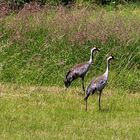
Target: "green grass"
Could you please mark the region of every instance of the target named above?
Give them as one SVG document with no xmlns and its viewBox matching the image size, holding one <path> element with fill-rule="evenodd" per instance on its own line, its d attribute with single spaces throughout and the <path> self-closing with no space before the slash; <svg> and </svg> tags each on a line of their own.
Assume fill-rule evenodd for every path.
<svg viewBox="0 0 140 140">
<path fill-rule="evenodd" d="M 64 88 L 54 87 L 47 87 L 11 86 L 1 85 L 0 106 L 0 135 L 1 139 L 14 139 L 57 139 L 61 140 L 62 139 L 73 140 L 77 139 L 81 140 L 90 139 L 88 140 L 95 139 L 103 140 L 114 139 L 125 140 L 123 139 L 132 140 L 136 140 L 140 139 L 140 133 L 139 135 L 140 128 L 139 124 L 140 120 L 140 94 L 138 93 L 133 94 L 113 89 L 106 89 L 103 94 L 101 100 L 102 111 L 98 111 L 98 96 L 96 95 L 90 96 L 88 103 L 88 112 L 85 111 L 85 104 L 83 100 L 84 96 L 80 88 L 72 88 L 67 90 L 66 92 Z"/>
<path fill-rule="evenodd" d="M 37 12 L 29 11 L 25 8 L 17 14 L 13 14 L 0 19 L 0 107 L 0 139 L 48 139 L 52 140 L 57 139 L 75 140 L 96 139 L 106 140 L 110 139 L 129 140 L 135 140 L 140 139 L 140 129 L 139 125 L 140 119 L 140 38 L 140 11 L 138 7 L 120 7 L 117 9 L 109 9 L 109 7 L 91 9 L 94 7 L 75 7 L 68 9 L 60 6 L 55 8 L 47 7 Z M 66 72 L 75 64 L 89 60 L 90 50 L 94 45 L 102 50 L 94 56 L 94 63 L 85 79 L 86 88 L 92 78 L 103 73 L 106 67 L 106 57 L 111 54 L 120 59 L 111 64 L 108 86 L 103 93 L 101 100 L 102 111 L 98 112 L 98 95 L 91 96 L 88 101 L 88 112 L 85 112 L 84 94 L 82 92 L 80 80 L 76 80 L 67 91 L 63 88 L 64 84 L 63 82 Z"/>
<path fill-rule="evenodd" d="M 118 5 L 118 7 L 108 6 L 104 8 L 98 7 L 75 7 L 68 9 L 60 6 L 56 7 L 46 7 L 37 12 L 31 11 L 25 8 L 17 14 L 12 14 L 0 19 L 0 107 L 0 139 L 12 140 L 21 139 L 44 139 L 53 140 L 57 139 L 74 140 L 111 140 L 136 140 L 140 139 L 140 54 L 140 12 L 139 5 L 127 6 Z M 120 59 L 112 63 L 111 66 L 108 84 L 101 98 L 101 103 L 102 111 L 98 111 L 98 95 L 89 96 L 88 105 L 88 112 L 85 111 L 84 95 L 81 88 L 81 80 L 75 80 L 69 89 L 65 91 L 63 82 L 66 72 L 75 64 L 89 60 L 90 50 L 94 45 L 102 50 L 94 56 L 94 63 L 85 79 L 85 85 L 88 85 L 92 78 L 103 73 L 106 67 L 106 57 L 111 54 Z"/>
<path fill-rule="evenodd" d="M 1 19 L 0 26 L 0 51 L 1 55 L 0 60 L 0 83 L 10 83 L 34 85 L 63 86 L 63 80 L 68 70 L 75 64 L 84 62 L 89 60 L 90 50 L 94 45 L 102 50 L 94 58 L 94 64 L 86 78 L 87 83 L 94 77 L 104 72 L 106 65 L 106 57 L 111 54 L 120 59 L 111 65 L 110 83 L 111 86 L 135 92 L 139 91 L 140 73 L 139 69 L 140 67 L 140 36 L 139 38 L 140 30 L 139 26 L 140 24 L 140 11 L 137 7 L 132 9 L 125 7 L 122 9 L 109 11 L 102 8 L 96 8 L 92 11 L 92 7 L 83 8 L 85 7 L 78 8 L 76 7 L 69 9 L 59 6 L 60 7 L 52 8 L 48 7 L 36 12 L 28 11 L 28 9 L 24 9 L 17 14 L 7 16 Z"/>
</svg>

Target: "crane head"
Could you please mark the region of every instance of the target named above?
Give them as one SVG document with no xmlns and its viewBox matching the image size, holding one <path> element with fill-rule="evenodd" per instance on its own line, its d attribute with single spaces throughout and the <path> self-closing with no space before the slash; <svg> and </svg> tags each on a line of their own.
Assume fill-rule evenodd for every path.
<svg viewBox="0 0 140 140">
<path fill-rule="evenodd" d="M 91 52 L 99 51 L 101 50 L 95 47 L 94 46 L 91 50 Z"/>
<path fill-rule="evenodd" d="M 115 59 L 114 56 L 110 55 L 107 59 L 107 61 L 109 61 Z"/>
<path fill-rule="evenodd" d="M 65 78 L 64 83 L 66 88 L 68 88 L 70 86 L 70 82 L 66 79 Z"/>
</svg>

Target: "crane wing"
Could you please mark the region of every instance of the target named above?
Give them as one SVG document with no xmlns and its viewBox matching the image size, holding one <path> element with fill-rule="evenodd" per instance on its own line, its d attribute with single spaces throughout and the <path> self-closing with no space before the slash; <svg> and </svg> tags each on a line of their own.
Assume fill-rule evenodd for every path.
<svg viewBox="0 0 140 140">
<path fill-rule="evenodd" d="M 94 85 L 93 83 L 94 87 L 96 87 L 98 89 L 103 89 L 106 84 L 106 78 L 105 80 L 104 76 L 99 76 L 101 77 L 98 77 L 94 80 L 93 81 Z"/>
</svg>

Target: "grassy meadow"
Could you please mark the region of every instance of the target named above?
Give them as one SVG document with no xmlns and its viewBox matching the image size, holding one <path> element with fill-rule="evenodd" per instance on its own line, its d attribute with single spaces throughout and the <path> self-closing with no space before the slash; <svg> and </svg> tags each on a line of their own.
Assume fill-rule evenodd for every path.
<svg viewBox="0 0 140 140">
<path fill-rule="evenodd" d="M 52 140 L 56 139 L 77 140 L 93 139 L 132 140 L 136 140 L 140 139 L 140 62 L 140 5 L 131 5 L 125 6 L 119 5 L 115 7 L 111 6 L 102 7 L 94 6 L 76 6 L 69 8 L 58 6 L 57 7 L 49 6 L 42 8 L 34 5 L 30 6 L 26 5 L 21 11 L 0 18 L 0 113 L 0 135 L 1 139 L 48 139 Z M 103 73 L 106 68 L 106 60 L 107 56 L 112 55 L 119 59 L 111 63 L 108 85 L 105 89 L 101 98 L 101 103 L 102 111 L 98 111 L 98 95 L 90 96 L 88 102 L 88 112 L 85 111 L 84 94 L 81 88 L 81 80 L 74 81 L 69 89 L 65 90 L 63 81 L 66 73 L 74 64 L 80 63 L 89 60 L 90 50 L 94 46 L 102 50 L 94 55 L 94 63 L 85 79 L 85 85 L 88 85 L 92 78 Z"/>
<path fill-rule="evenodd" d="M 8 86 L 2 85 L 0 103 L 0 109 L 1 113 L 0 118 L 0 133 L 1 139 L 48 139 L 53 140 L 57 139 L 76 140 L 94 139 L 105 140 L 111 139 L 126 140 L 136 140 L 140 139 L 140 133 L 139 135 L 140 128 L 139 124 L 140 120 L 140 98 L 139 93 L 131 94 L 126 93 L 110 89 L 104 91 L 101 101 L 102 111 L 98 111 L 98 96 L 94 95 L 89 98 L 88 105 L 88 112 L 85 111 L 85 104 L 83 100 L 84 96 L 80 88 L 72 88 L 66 91 L 64 88 L 56 87 L 27 87 L 29 86 L 20 87 L 16 85 L 14 86 Z"/>
<path fill-rule="evenodd" d="M 98 111 L 98 96 L 96 95 L 90 97 L 88 103 L 88 112 L 85 111 L 85 105 L 83 99 L 84 95 L 79 88 L 72 88 L 67 91 L 63 88 L 57 87 L 30 87 L 9 86 L 1 85 L 0 109 L 1 113 L 0 118 L 0 135 L 1 139 L 52 139 L 62 139 L 73 140 L 77 139 L 82 140 L 89 139 L 89 140 L 93 139 L 106 140 L 110 139 L 114 140 L 115 139 L 122 140 L 126 139 L 133 140 L 140 139 L 140 128 L 139 124 L 140 120 L 140 97 L 139 93 L 131 94 L 122 91 L 112 90 L 111 89 L 105 90 L 101 100 L 102 111 Z"/>
</svg>

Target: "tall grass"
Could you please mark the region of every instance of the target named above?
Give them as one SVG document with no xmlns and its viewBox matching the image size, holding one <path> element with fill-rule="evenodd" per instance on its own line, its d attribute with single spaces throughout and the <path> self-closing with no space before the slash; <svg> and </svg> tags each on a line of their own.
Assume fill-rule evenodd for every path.
<svg viewBox="0 0 140 140">
<path fill-rule="evenodd" d="M 56 7 L 47 7 L 42 9 L 38 8 L 27 9 L 28 7 L 23 8 L 18 14 L 8 16 L 0 19 L 0 48 L 1 54 L 0 61 L 1 65 L 0 80 L 2 83 L 9 82 L 21 84 L 55 85 L 62 86 L 64 77 L 69 68 L 75 64 L 89 60 L 90 50 L 94 45 L 101 49 L 101 53 L 96 54 L 94 64 L 86 78 L 86 84 L 95 76 L 104 72 L 106 64 L 106 57 L 111 54 L 112 54 L 120 60 L 112 62 L 110 78 L 110 88 L 112 87 L 123 88 L 127 90 L 135 91 L 139 90 L 140 74 L 140 11 L 138 8 L 134 8 L 131 12 L 126 8 L 124 9 L 108 11 L 102 8 L 84 7 L 75 7 L 68 9 L 61 6 Z M 74 83 L 80 86 L 80 83 L 76 82 Z"/>
</svg>

